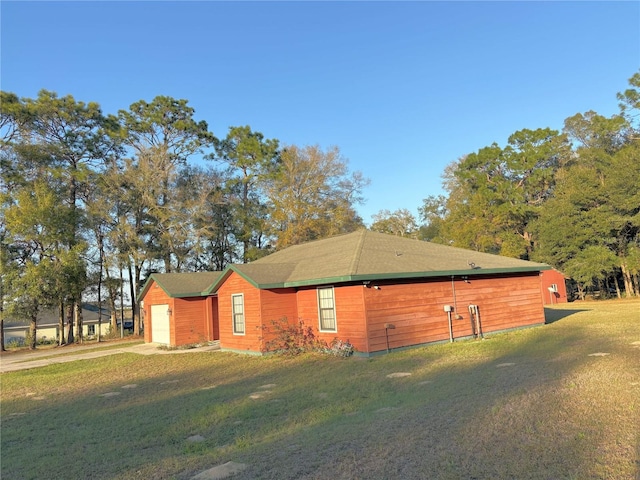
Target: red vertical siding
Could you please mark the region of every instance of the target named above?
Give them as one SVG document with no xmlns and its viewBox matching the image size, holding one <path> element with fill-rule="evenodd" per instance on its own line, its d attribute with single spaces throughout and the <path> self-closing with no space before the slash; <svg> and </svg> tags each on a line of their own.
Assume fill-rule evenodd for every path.
<svg viewBox="0 0 640 480">
<path fill-rule="evenodd" d="M 210 340 L 220 340 L 219 332 L 218 309 L 218 305 L 217 296 L 212 296 L 207 298 L 207 315 L 210 320 Z"/>
<path fill-rule="evenodd" d="M 448 304 L 457 308 L 452 317 L 453 334 L 455 338 L 473 335 L 472 319 L 468 310 L 469 305 L 478 305 L 483 333 L 536 324 L 544 323 L 544 313 L 540 291 L 540 278 L 538 272 L 516 276 L 496 277 L 472 277 L 466 282 L 460 279 L 433 281 L 390 285 L 380 284 L 380 289 L 365 289 L 365 298 L 370 352 L 381 351 L 387 349 L 387 333 L 390 348 L 395 348 L 449 339 L 448 319 L 443 307 Z M 395 328 L 386 330 L 384 324 L 392 324 Z"/>
<path fill-rule="evenodd" d="M 204 342 L 216 339 L 217 331 L 217 302 L 215 297 L 170 298 L 166 293 L 154 280 L 143 299 L 145 323 L 144 328 L 144 336 L 145 342 L 151 342 L 153 337 L 153 319 L 151 313 L 151 305 L 167 304 L 172 312 L 170 319 L 170 345 L 177 346 Z"/>
<path fill-rule="evenodd" d="M 174 303 L 173 312 L 170 319 L 171 323 L 172 337 L 172 345 L 177 346 L 198 343 L 203 343 L 209 340 L 209 320 L 207 316 L 207 297 L 192 297 L 188 298 L 180 298 L 174 299 Z"/>
<path fill-rule="evenodd" d="M 299 321 L 297 306 L 296 292 L 295 289 L 275 289 L 271 290 L 260 290 L 261 318 L 263 323 L 262 327 L 263 347 L 268 347 L 267 343 L 274 339 L 278 328 L 274 326 L 274 322 L 276 323 L 286 319 L 289 325 Z"/>
<path fill-rule="evenodd" d="M 220 348 L 234 350 L 259 352 L 263 350 L 262 342 L 263 326 L 261 315 L 260 291 L 235 272 L 231 272 L 229 276 L 217 292 L 218 304 L 218 318 L 220 341 Z M 233 329 L 232 304 L 231 296 L 235 294 L 244 294 L 245 326 L 245 335 L 234 334 Z"/>
<path fill-rule="evenodd" d="M 348 286 L 334 286 L 334 298 L 336 313 L 336 332 L 319 332 L 319 318 L 317 292 L 316 287 L 300 289 L 297 294 L 298 304 L 298 314 L 300 319 L 304 320 L 305 324 L 313 327 L 321 339 L 329 343 L 335 339 L 346 341 L 347 339 L 359 351 L 368 351 L 368 347 L 363 298 L 363 292 L 366 288 L 362 285 L 352 285 Z"/>
</svg>

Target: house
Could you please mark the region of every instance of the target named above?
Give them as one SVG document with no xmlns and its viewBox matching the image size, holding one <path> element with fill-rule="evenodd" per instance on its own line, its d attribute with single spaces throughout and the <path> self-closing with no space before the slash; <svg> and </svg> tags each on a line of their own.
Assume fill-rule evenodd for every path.
<svg viewBox="0 0 640 480">
<path fill-rule="evenodd" d="M 360 354 L 368 355 L 400 348 L 543 324 L 544 318 L 541 272 L 549 269 L 548 265 L 482 253 L 368 231 L 360 231 L 290 247 L 248 264 L 229 265 L 223 272 L 211 272 L 212 283 L 200 290 L 207 280 L 204 276 L 186 298 L 207 304 L 199 309 L 205 314 L 187 321 L 181 318 L 176 306 L 166 303 L 161 307 L 149 298 L 151 287 L 145 287 L 145 315 L 151 314 L 151 332 L 154 328 L 154 307 L 162 321 L 162 329 L 172 332 L 163 339 L 173 343 L 188 336 L 183 330 L 194 329 L 192 322 L 209 324 L 195 328 L 211 331 L 209 338 L 219 340 L 222 350 L 262 354 L 275 334 L 274 323 L 284 319 L 314 327 L 319 337 L 329 343 L 335 339 L 349 341 Z M 163 276 L 156 276 L 158 283 L 166 283 Z M 157 341 L 152 334 L 146 341 Z"/>
<path fill-rule="evenodd" d="M 110 311 L 102 307 L 102 312 L 100 316 L 98 306 L 90 303 L 82 303 L 82 326 L 84 338 L 91 338 L 97 335 L 99 331 L 103 335 L 109 333 L 110 327 L 109 323 Z M 59 337 L 58 310 L 54 308 L 44 310 L 39 313 L 36 320 L 36 336 L 37 342 L 56 342 Z M 24 345 L 28 336 L 30 326 L 28 320 L 20 320 L 12 318 L 8 318 L 4 323 L 4 332 L 5 346 L 16 345 Z M 65 337 L 68 328 L 65 319 Z M 74 334 L 76 330 L 74 325 Z M 125 319 L 125 326 L 127 322 Z"/>
<path fill-rule="evenodd" d="M 221 272 L 198 272 L 194 273 L 185 273 L 151 274 L 145 283 L 140 294 L 144 328 L 144 341 L 175 346 L 207 342 L 219 339 L 218 324 L 217 297 L 204 292 L 220 277 Z"/>
</svg>

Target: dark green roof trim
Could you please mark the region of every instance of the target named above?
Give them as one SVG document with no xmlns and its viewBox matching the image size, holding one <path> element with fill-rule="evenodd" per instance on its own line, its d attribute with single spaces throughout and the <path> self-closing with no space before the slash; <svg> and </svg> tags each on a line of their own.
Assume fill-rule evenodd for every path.
<svg viewBox="0 0 640 480">
<path fill-rule="evenodd" d="M 293 282 L 285 282 L 282 284 L 270 284 L 259 285 L 259 288 L 282 288 L 302 286 L 320 285 L 338 283 L 385 280 L 411 279 L 441 277 L 461 277 L 485 275 L 497 274 L 518 273 L 537 272 L 551 268 L 529 267 L 525 268 L 521 267 L 519 268 L 500 268 L 476 270 L 435 271 L 379 274 L 354 275 L 315 279 Z"/>
<path fill-rule="evenodd" d="M 459 278 L 464 277 L 486 275 L 537 272 L 544 270 L 550 270 L 551 266 L 544 266 L 509 268 L 477 269 L 469 270 L 441 271 L 414 272 L 358 275 L 350 275 L 303 280 L 299 281 L 266 283 L 259 284 L 253 280 L 241 271 L 232 265 L 224 271 L 234 271 L 253 286 L 259 289 L 267 289 L 288 288 L 345 283 L 408 279 L 431 278 L 448 278 L 455 277 Z M 210 294 L 216 291 L 229 275 L 222 275 L 218 282 L 211 287 L 205 294 Z"/>
</svg>

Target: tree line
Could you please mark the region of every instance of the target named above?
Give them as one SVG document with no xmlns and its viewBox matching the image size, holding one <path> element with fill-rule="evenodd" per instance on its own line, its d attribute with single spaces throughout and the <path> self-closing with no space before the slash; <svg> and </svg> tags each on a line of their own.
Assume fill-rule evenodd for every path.
<svg viewBox="0 0 640 480">
<path fill-rule="evenodd" d="M 82 341 L 82 298 L 89 296 L 109 305 L 111 327 L 115 331 L 117 306 L 127 295 L 132 309 L 135 334 L 141 332 L 137 293 L 151 272 L 215 271 L 231 263 L 245 263 L 289 245 L 351 231 L 364 225 L 355 208 L 362 200 L 362 190 L 368 182 L 360 172 L 351 172 L 337 147 L 283 145 L 246 126 L 230 127 L 224 139 L 214 135 L 186 101 L 159 95 L 150 102 L 142 100 L 115 114 L 104 114 L 99 106 L 42 89 L 36 98 L 20 98 L 11 92 L 1 92 L 0 119 L 0 269 L 0 344 L 4 350 L 4 316 L 30 320 L 30 346 L 35 349 L 37 316 L 44 309 L 58 309 L 59 344 Z"/>
<path fill-rule="evenodd" d="M 582 299 L 590 288 L 619 296 L 640 296 L 640 72 L 629 79 L 629 89 L 617 94 L 620 112 L 608 118 L 591 111 L 566 118 L 562 132 L 547 128 L 523 129 L 512 134 L 503 148 L 495 143 L 448 164 L 443 174 L 444 195 L 426 197 L 420 209 L 421 226 L 408 210 L 384 211 L 375 217 L 372 229 L 490 253 L 547 263 L 559 270 L 574 281 Z"/>
</svg>

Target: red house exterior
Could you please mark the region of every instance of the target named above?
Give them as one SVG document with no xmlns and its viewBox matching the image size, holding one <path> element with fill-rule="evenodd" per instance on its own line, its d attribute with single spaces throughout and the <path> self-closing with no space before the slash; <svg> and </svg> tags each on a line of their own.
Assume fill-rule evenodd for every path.
<svg viewBox="0 0 640 480">
<path fill-rule="evenodd" d="M 231 265 L 222 272 L 152 274 L 142 291 L 146 341 L 178 346 L 219 339 L 221 350 L 258 354 L 265 353 L 275 334 L 274 322 L 300 322 L 312 327 L 319 337 L 329 343 L 335 339 L 350 342 L 359 354 L 366 355 L 435 342 L 455 340 L 544 323 L 545 292 L 552 283 L 563 285 L 547 265 L 470 251 L 362 230 L 357 232 L 290 247 L 249 264 Z"/>
<path fill-rule="evenodd" d="M 220 272 L 203 272 L 199 273 L 186 273 L 152 274 L 145 284 L 141 292 L 145 342 L 151 342 L 174 346 L 202 343 L 219 339 L 217 297 L 210 295 L 204 295 L 203 292 L 220 276 Z"/>
<path fill-rule="evenodd" d="M 358 232 L 290 247 L 249 264 L 229 266 L 205 293 L 217 295 L 220 342 L 222 350 L 250 353 L 263 353 L 274 334 L 273 323 L 285 319 L 290 322 L 302 321 L 316 330 L 319 337 L 330 343 L 334 339 L 349 341 L 360 354 L 371 354 L 388 350 L 530 326 L 544 323 L 542 271 L 550 269 L 547 265 L 470 251 L 362 230 Z"/>
<path fill-rule="evenodd" d="M 549 304 L 566 303 L 568 302 L 567 292 L 566 288 L 565 277 L 562 273 L 554 269 L 542 271 L 542 290 L 543 300 L 545 305 Z"/>
</svg>

